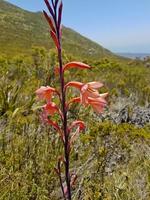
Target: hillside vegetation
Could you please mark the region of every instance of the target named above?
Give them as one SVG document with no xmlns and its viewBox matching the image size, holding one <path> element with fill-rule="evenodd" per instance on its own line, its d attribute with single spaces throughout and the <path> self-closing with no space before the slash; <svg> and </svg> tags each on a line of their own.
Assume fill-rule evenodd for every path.
<svg viewBox="0 0 150 200">
<path fill-rule="evenodd" d="M 150 182 L 149 178 L 150 172 L 149 168 L 150 160 L 150 148 L 149 144 L 150 134 L 150 126 L 148 121 L 142 127 L 132 124 L 120 122 L 116 124 L 113 120 L 115 114 L 119 114 L 121 109 L 127 105 L 131 115 L 135 106 L 143 106 L 148 109 L 148 104 L 150 100 L 150 84 L 149 80 L 150 74 L 150 69 L 145 67 L 140 61 L 139 65 L 135 62 L 129 65 L 106 59 L 91 63 L 93 68 L 90 72 L 74 70 L 65 75 L 67 80 L 71 79 L 87 82 L 94 78 L 105 83 L 104 91 L 109 91 L 110 94 L 108 107 L 103 115 L 98 116 L 88 109 L 80 108 L 78 114 L 75 110 L 77 105 L 70 110 L 69 118 L 72 119 L 77 117 L 86 121 L 87 128 L 78 140 L 75 146 L 75 152 L 71 153 L 72 172 L 77 170 L 78 178 L 76 185 L 76 190 L 73 191 L 74 199 L 96 200 L 100 199 L 115 200 L 124 200 L 128 199 L 133 200 L 149 200 Z M 45 199 L 56 200 L 60 199 L 60 195 L 58 179 L 53 170 L 56 164 L 56 159 L 62 150 L 62 146 L 54 129 L 42 125 L 39 118 L 39 104 L 35 97 L 35 90 L 42 85 L 57 85 L 59 88 L 57 75 L 55 75 L 53 67 L 57 64 L 55 51 L 48 52 L 45 50 L 35 48 L 30 59 L 26 59 L 19 57 L 9 60 L 1 58 L 0 63 L 2 70 L 0 76 L 0 131 L 0 193 L 1 199 L 11 200 L 22 199 Z M 64 54 L 64 63 L 70 59 Z"/>
<path fill-rule="evenodd" d="M 102 115 L 98 115 L 88 108 L 84 108 L 77 104 L 71 107 L 70 111 L 68 116 L 69 120 L 80 119 L 86 121 L 86 128 L 85 132 L 81 134 L 75 144 L 75 150 L 71 152 L 71 173 L 76 172 L 78 177 L 73 192 L 73 200 L 149 200 L 150 194 L 150 102 L 150 75 L 149 58 L 143 61 L 137 60 L 129 60 L 117 58 L 108 51 L 95 44 L 69 29 L 64 28 L 64 45 L 67 47 L 63 53 L 63 63 L 75 60 L 86 62 L 93 67 L 90 71 L 73 69 L 65 73 L 66 81 L 73 80 L 85 82 L 89 82 L 94 80 L 103 82 L 105 86 L 100 92 L 109 91 L 108 105 L 105 111 Z M 58 65 L 56 51 L 52 48 L 48 38 L 47 29 L 41 13 L 30 13 L 5 2 L 0 0 L 0 17 L 4 16 L 3 27 L 0 28 L 3 32 L 0 36 L 0 53 L 0 151 L 0 200 L 61 200 L 61 195 L 58 178 L 54 172 L 57 158 L 61 155 L 62 147 L 59 137 L 54 129 L 41 123 L 39 116 L 41 103 L 35 98 L 35 90 L 42 85 L 56 86 L 59 90 L 59 78 L 54 67 Z M 98 49 L 96 53 L 89 56 L 83 53 L 87 47 Z M 36 22 L 29 33 L 30 21 L 31 17 Z M 17 22 L 23 25 L 18 25 L 17 29 L 13 29 L 15 17 Z M 23 19 L 28 26 L 24 26 L 21 20 Z M 32 44 L 42 47 L 31 48 Z M 27 32 L 30 36 L 31 32 L 34 37 L 27 37 Z M 80 39 L 85 44 L 80 46 Z M 6 41 L 7 37 L 10 43 Z M 76 89 L 74 93 L 76 96 Z M 36 30 L 33 29 L 37 26 Z"/>
<path fill-rule="evenodd" d="M 31 53 L 32 46 L 46 47 L 45 48 L 49 49 L 53 47 L 52 41 L 50 41 L 49 30 L 48 26 L 41 12 L 34 13 L 32 12 L 26 11 L 13 5 L 2 0 L 0 0 L 0 42 L 1 46 L 0 49 L 0 53 L 12 55 L 18 54 L 18 52 L 21 54 L 27 54 Z M 77 56 L 81 56 L 85 58 L 89 57 L 93 58 L 97 58 L 106 56 L 110 56 L 115 57 L 112 53 L 96 43 L 82 36 L 78 33 L 69 28 L 63 27 L 63 48 L 65 49 L 66 53 L 72 55 Z"/>
</svg>

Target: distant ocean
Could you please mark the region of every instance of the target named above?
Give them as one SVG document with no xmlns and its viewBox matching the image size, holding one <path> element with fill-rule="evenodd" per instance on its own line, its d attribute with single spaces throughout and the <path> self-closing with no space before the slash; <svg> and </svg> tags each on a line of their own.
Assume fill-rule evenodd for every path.
<svg viewBox="0 0 150 200">
<path fill-rule="evenodd" d="M 115 53 L 121 56 L 133 59 L 137 58 L 142 59 L 145 57 L 150 56 L 150 53 Z"/>
</svg>

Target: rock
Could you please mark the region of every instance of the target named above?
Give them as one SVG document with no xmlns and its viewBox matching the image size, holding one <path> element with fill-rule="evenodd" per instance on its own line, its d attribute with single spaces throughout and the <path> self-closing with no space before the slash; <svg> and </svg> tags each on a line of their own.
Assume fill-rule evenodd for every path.
<svg viewBox="0 0 150 200">
<path fill-rule="evenodd" d="M 118 107 L 120 108 L 112 110 L 110 112 L 105 114 L 106 115 L 102 117 L 105 119 L 107 119 L 113 121 L 115 123 L 119 124 L 123 123 L 127 123 L 134 124 L 140 127 L 142 127 L 147 124 L 150 124 L 150 108 L 149 106 L 145 107 L 138 106 L 134 105 L 134 106 L 129 104 L 122 107 Z"/>
<path fill-rule="evenodd" d="M 129 108 L 130 107 L 126 106 L 119 112 L 117 119 L 116 120 L 117 123 L 126 123 L 130 122 L 131 118 L 130 120 L 129 112 Z"/>
<path fill-rule="evenodd" d="M 134 124 L 141 126 L 143 126 L 148 123 L 150 123 L 150 108 L 148 108 L 136 107 L 133 112 L 132 118 L 131 119 L 131 123 Z"/>
</svg>

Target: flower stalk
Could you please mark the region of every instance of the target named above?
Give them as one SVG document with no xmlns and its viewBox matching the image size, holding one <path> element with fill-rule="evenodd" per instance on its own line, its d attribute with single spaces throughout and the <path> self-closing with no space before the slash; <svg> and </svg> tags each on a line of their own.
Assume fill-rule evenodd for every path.
<svg viewBox="0 0 150 200">
<path fill-rule="evenodd" d="M 71 200 L 71 194 L 70 177 L 69 167 L 70 165 L 69 158 L 69 154 L 70 154 L 68 150 L 69 148 L 69 138 L 67 126 L 67 116 L 66 99 L 65 85 L 64 80 L 64 75 L 62 61 L 62 49 L 60 39 L 60 37 L 58 37 L 58 40 L 60 45 L 58 51 L 58 56 L 60 71 L 60 77 L 61 93 L 61 102 L 63 117 L 63 124 L 64 140 L 64 147 L 65 163 L 65 176 L 67 188 L 68 196 L 68 200 Z"/>
<path fill-rule="evenodd" d="M 67 196 L 68 200 L 71 200 L 71 194 L 70 177 L 70 173 L 69 169 L 70 163 L 69 156 L 70 152 L 68 151 L 69 147 L 69 138 L 67 126 L 67 118 L 66 99 L 65 85 L 64 78 L 64 74 L 62 60 L 62 51 L 61 32 L 61 28 L 62 10 L 63 5 L 61 1 L 58 10 L 58 16 L 57 15 L 57 11 L 58 1 L 52 1 L 52 8 L 51 6 L 47 0 L 45 0 L 46 5 L 47 5 L 54 22 L 54 26 L 52 22 L 48 24 L 50 25 L 52 30 L 51 35 L 57 48 L 58 55 L 59 67 L 60 84 L 61 90 L 60 94 L 61 98 L 61 105 L 63 117 L 62 120 L 63 125 L 64 141 L 64 151 L 65 163 L 64 161 L 65 169 L 65 177 L 67 188 Z M 63 191 L 62 184 L 63 186 L 62 182 L 61 175 L 59 175 L 60 183 L 62 190 L 64 198 L 65 198 L 64 189 Z M 46 18 L 47 19 L 48 19 L 47 14 L 45 14 Z M 55 33 L 54 36 L 52 33 Z M 45 10 L 44 13 L 46 13 Z M 55 29 L 54 27 L 55 25 Z"/>
<path fill-rule="evenodd" d="M 43 86 L 35 91 L 38 97 L 38 98 L 46 101 L 46 105 L 43 106 L 43 111 L 41 115 L 41 118 L 43 122 L 53 127 L 57 131 L 60 138 L 63 144 L 64 150 L 63 154 L 58 159 L 58 163 L 56 168 L 54 168 L 59 178 L 61 190 L 62 190 L 62 197 L 66 200 L 72 200 L 72 188 L 74 185 L 77 178 L 77 174 L 71 175 L 70 170 L 70 153 L 74 143 L 81 131 L 85 129 L 85 125 L 83 121 L 79 120 L 75 120 L 74 122 L 70 123 L 68 122 L 67 113 L 70 107 L 70 104 L 75 103 L 80 103 L 84 106 L 90 106 L 98 113 L 102 112 L 107 103 L 105 99 L 109 93 L 99 94 L 98 89 L 104 85 L 99 82 L 95 82 L 83 83 L 75 81 L 72 81 L 68 83 L 65 83 L 64 75 L 66 70 L 69 70 L 73 68 L 84 70 L 85 69 L 92 69 L 89 65 L 79 62 L 74 61 L 68 63 L 63 66 L 62 55 L 62 26 L 61 28 L 62 11 L 63 5 L 61 0 L 44 0 L 49 12 L 49 15 L 47 12 L 43 11 L 45 17 L 49 25 L 50 29 L 50 33 L 52 40 L 53 40 L 57 50 L 59 66 L 59 77 L 60 89 L 58 90 L 49 86 Z M 74 97 L 67 102 L 66 100 L 67 90 L 68 87 L 74 87 L 78 89 L 80 93 L 80 96 Z M 56 114 L 61 118 L 62 124 L 60 125 L 51 118 Z M 56 103 L 52 102 L 54 95 L 57 96 L 60 102 L 60 106 L 56 105 Z M 64 164 L 65 172 L 65 182 L 63 182 L 62 177 L 62 172 L 61 168 Z M 72 131 L 76 128 L 75 132 Z"/>
</svg>

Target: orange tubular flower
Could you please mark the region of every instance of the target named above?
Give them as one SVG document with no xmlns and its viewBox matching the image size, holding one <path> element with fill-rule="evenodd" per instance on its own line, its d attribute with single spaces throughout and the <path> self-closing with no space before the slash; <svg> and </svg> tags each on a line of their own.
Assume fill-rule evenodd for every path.
<svg viewBox="0 0 150 200">
<path fill-rule="evenodd" d="M 70 105 L 70 104 L 75 103 L 81 103 L 81 101 L 80 97 L 75 97 L 73 98 L 67 103 L 66 108 L 68 109 Z"/>
<path fill-rule="evenodd" d="M 70 62 L 65 65 L 63 70 L 65 71 L 66 70 L 73 68 L 85 69 L 89 69 L 92 68 L 88 65 L 81 62 L 77 62 L 73 61 L 74 62 Z"/>
<path fill-rule="evenodd" d="M 50 102 L 52 97 L 53 93 L 56 92 L 55 88 L 53 88 L 48 86 L 44 87 L 46 86 L 41 86 L 40 88 L 36 90 L 36 95 L 37 95 L 39 99 L 44 100 L 46 100 L 46 102 Z"/>
<path fill-rule="evenodd" d="M 106 105 L 107 105 L 107 101 L 104 99 L 108 97 L 108 93 L 99 94 L 98 90 L 97 89 L 102 87 L 103 85 L 102 83 L 98 82 L 90 82 L 86 84 L 84 84 L 80 82 L 76 82 L 72 81 L 74 82 L 70 82 L 65 86 L 66 88 L 71 86 L 76 88 L 80 90 L 80 97 L 74 98 L 69 102 L 69 104 L 73 102 L 80 102 L 84 105 L 86 106 L 90 104 L 97 113 L 101 113 Z"/>
<path fill-rule="evenodd" d="M 58 124 L 50 119 L 49 120 L 49 116 L 53 116 L 55 113 L 59 113 L 61 116 L 61 111 L 59 109 L 56 105 L 55 103 L 51 102 L 46 104 L 43 106 L 43 112 L 42 112 L 40 117 L 43 123 L 49 124 L 50 125 L 54 127 L 58 132 L 63 142 L 64 142 L 64 139 L 63 134 Z"/>
<path fill-rule="evenodd" d="M 79 135 L 80 132 L 85 129 L 85 123 L 83 121 L 77 120 L 78 121 L 74 121 L 69 128 L 69 134 L 73 128 L 76 127 L 77 127 L 76 131 L 75 132 L 71 134 L 70 144 L 70 148 L 75 141 Z"/>
<path fill-rule="evenodd" d="M 52 116 L 57 112 L 59 111 L 59 110 L 55 103 L 51 102 L 47 103 L 47 104 L 43 106 L 44 112 L 45 112 L 48 117 L 49 115 Z"/>
<path fill-rule="evenodd" d="M 70 82 L 65 86 L 66 88 L 71 86 L 76 88 L 80 90 L 80 94 L 81 102 L 82 104 L 87 105 L 88 103 L 88 97 L 95 98 L 101 97 L 100 96 L 100 95 L 97 89 L 102 87 L 103 85 L 102 83 L 98 82 L 91 82 L 84 84 L 80 82 L 77 82 L 74 81 Z"/>
<path fill-rule="evenodd" d="M 96 98 L 100 97 L 100 95 L 97 89 L 102 87 L 103 85 L 102 83 L 98 82 L 90 82 L 88 83 L 83 85 L 81 89 L 81 100 L 82 104 L 87 105 L 89 102 L 88 97 Z"/>
<path fill-rule="evenodd" d="M 84 122 L 80 120 L 75 120 L 77 121 L 72 122 L 71 127 L 70 125 L 69 130 L 73 129 L 74 127 L 78 126 L 80 130 L 86 129 L 85 128 L 85 123 Z"/>
<path fill-rule="evenodd" d="M 80 90 L 81 90 L 81 89 L 84 84 L 80 82 L 74 81 L 70 81 L 72 82 L 68 82 L 65 86 L 65 90 L 67 87 L 74 87 Z"/>
</svg>

